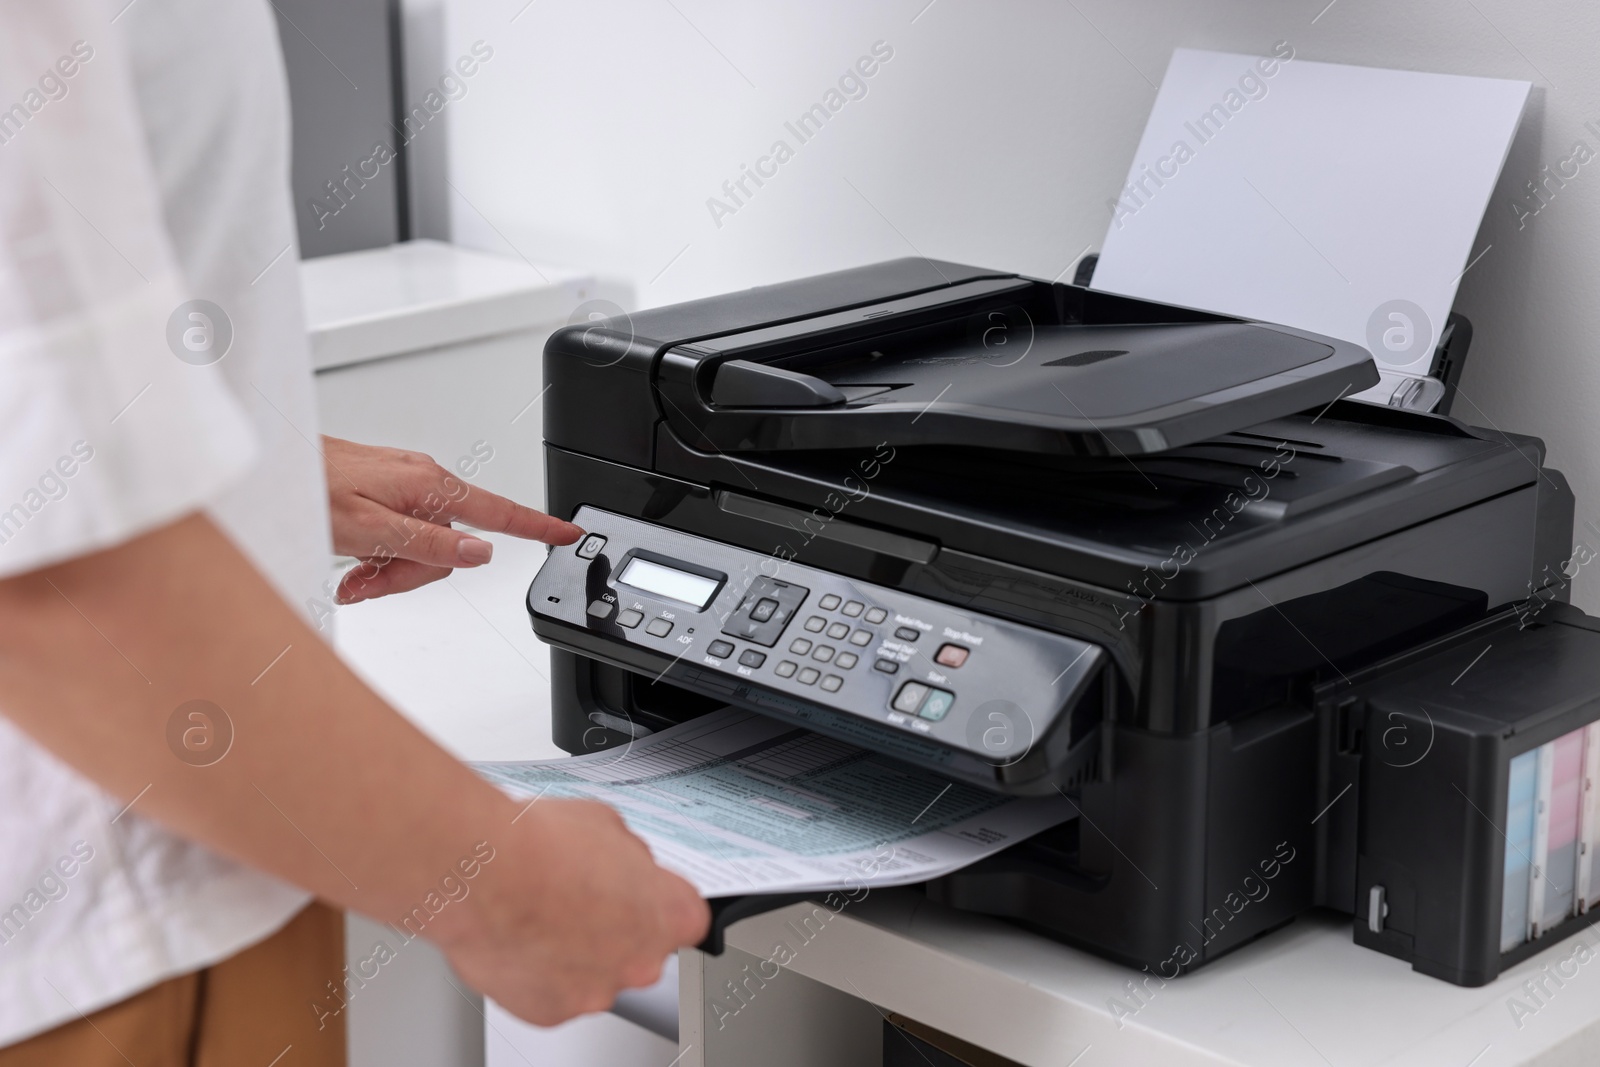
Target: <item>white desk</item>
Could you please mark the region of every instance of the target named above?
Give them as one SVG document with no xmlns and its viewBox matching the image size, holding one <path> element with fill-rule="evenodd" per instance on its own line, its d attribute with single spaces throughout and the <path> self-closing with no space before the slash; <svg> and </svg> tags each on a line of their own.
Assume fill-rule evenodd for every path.
<svg viewBox="0 0 1600 1067">
<path fill-rule="evenodd" d="M 1221 1064 L 1260 1067 L 1350 1067 L 1385 1064 L 1490 1067 L 1527 1064 L 1574 1066 L 1600 1064 L 1600 951 L 1518 1027 L 1506 1002 L 1543 967 L 1570 956 L 1581 938 L 1600 943 L 1594 930 L 1575 936 L 1482 989 L 1462 989 L 1412 972 L 1406 963 L 1353 945 L 1348 923 L 1330 913 L 1311 915 L 1188 976 L 1154 989 L 1142 1008 L 1124 986 L 1138 973 L 995 920 L 951 911 L 903 889 L 873 893 L 832 919 L 807 943 L 794 930 L 811 906 L 798 905 L 742 921 L 730 928 L 726 958 L 682 954 L 681 1025 L 686 1067 L 876 1064 L 882 1011 L 898 1013 L 1030 1067 Z M 710 998 L 719 996 L 724 1009 L 740 1007 L 724 985 L 747 965 L 770 957 L 781 942 L 795 955 L 778 979 L 755 991 L 731 1018 L 711 1010 Z M 1119 1026 L 1110 1006 L 1114 997 L 1138 1011 Z M 770 1041 L 775 1031 L 789 1036 L 782 1044 Z"/>
</svg>

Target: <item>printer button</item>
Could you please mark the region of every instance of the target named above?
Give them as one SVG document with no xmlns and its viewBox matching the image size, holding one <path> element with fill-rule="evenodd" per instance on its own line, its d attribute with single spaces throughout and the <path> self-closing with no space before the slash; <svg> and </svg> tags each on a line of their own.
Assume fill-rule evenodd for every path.
<svg viewBox="0 0 1600 1067">
<path fill-rule="evenodd" d="M 821 616 L 810 616 L 804 624 L 805 631 L 814 632 L 819 632 L 823 630 L 826 625 L 826 620 Z"/>
<path fill-rule="evenodd" d="M 839 669 L 849 669 L 854 667 L 858 661 L 857 655 L 850 652 L 840 652 L 834 662 Z"/>
<path fill-rule="evenodd" d="M 815 683 L 820 676 L 820 672 L 816 669 L 811 667 L 807 667 L 800 670 L 796 680 L 802 684 L 811 685 Z"/>
<path fill-rule="evenodd" d="M 607 538 L 598 534 L 590 534 L 582 542 L 576 552 L 577 557 L 581 559 L 594 559 L 607 543 Z"/>
<path fill-rule="evenodd" d="M 853 618 L 861 615 L 864 608 L 864 603 L 857 601 L 849 601 L 843 605 L 842 612 L 845 616 Z"/>
<path fill-rule="evenodd" d="M 837 595 L 829 594 L 823 596 L 819 601 L 818 606 L 820 609 L 829 611 L 833 610 L 839 606 L 841 602 L 841 598 Z"/>
<path fill-rule="evenodd" d="M 864 647 L 872 641 L 873 635 L 871 631 L 860 629 L 854 632 L 850 637 L 850 641 L 853 645 Z"/>
<path fill-rule="evenodd" d="M 865 619 L 868 623 L 875 624 L 883 622 L 887 616 L 886 609 L 875 607 L 868 610 L 865 615 Z"/>
<path fill-rule="evenodd" d="M 637 627 L 643 619 L 643 613 L 636 609 L 628 609 L 621 612 L 617 618 L 617 622 L 621 627 L 631 629 Z"/>
<path fill-rule="evenodd" d="M 916 641 L 920 636 L 920 631 L 914 628 L 901 626 L 894 631 L 895 638 L 905 641 Z"/>
<path fill-rule="evenodd" d="M 883 658 L 879 658 L 874 665 L 874 669 L 887 674 L 893 674 L 897 672 L 899 668 L 899 664 L 894 660 Z"/>
<path fill-rule="evenodd" d="M 606 620 L 614 609 L 614 604 L 604 600 L 596 599 L 590 603 L 587 609 L 587 614 L 597 620 Z"/>
<path fill-rule="evenodd" d="M 794 675 L 798 666 L 794 661 L 783 660 L 775 668 L 775 674 L 781 678 L 788 678 Z"/>
<path fill-rule="evenodd" d="M 797 655 L 806 655 L 810 650 L 813 644 L 810 640 L 803 638 L 796 638 L 789 647 L 789 651 Z"/>
<path fill-rule="evenodd" d="M 718 640 L 713 642 L 708 646 L 706 654 L 714 658 L 720 659 L 724 659 L 731 655 L 735 647 L 732 642 Z"/>
<path fill-rule="evenodd" d="M 827 630 L 828 637 L 835 639 L 840 639 L 845 637 L 850 631 L 849 625 L 841 622 L 836 622 L 829 626 Z"/>
<path fill-rule="evenodd" d="M 836 651 L 832 646 L 826 645 L 818 645 L 812 653 L 812 658 L 820 662 L 825 663 L 831 661 Z"/>
<path fill-rule="evenodd" d="M 830 674 L 823 678 L 821 684 L 822 689 L 829 692 L 836 692 L 842 687 L 843 679 L 841 676 Z"/>
<path fill-rule="evenodd" d="M 753 650 L 747 650 L 740 655 L 738 660 L 739 664 L 745 667 L 754 669 L 762 666 L 766 658 L 766 654 Z"/>
<path fill-rule="evenodd" d="M 962 666 L 966 661 L 970 651 L 967 647 L 951 643 L 946 643 L 940 647 L 934 658 L 939 665 L 954 669 Z"/>
<path fill-rule="evenodd" d="M 673 623 L 666 619 L 657 618 L 646 625 L 646 630 L 650 635 L 658 637 L 664 637 L 670 634 L 673 628 Z"/>
<path fill-rule="evenodd" d="M 809 592 L 805 587 L 761 576 L 751 583 L 738 607 L 722 628 L 721 633 L 733 638 L 745 640 L 769 648 L 774 647 Z"/>
<path fill-rule="evenodd" d="M 918 713 L 921 718 L 931 721 L 940 721 L 946 716 L 954 701 L 954 694 L 934 687 L 923 702 Z"/>
<path fill-rule="evenodd" d="M 891 706 L 894 710 L 909 714 L 915 714 L 929 692 L 929 687 L 921 683 L 913 681 L 907 681 L 902 685 Z"/>
</svg>

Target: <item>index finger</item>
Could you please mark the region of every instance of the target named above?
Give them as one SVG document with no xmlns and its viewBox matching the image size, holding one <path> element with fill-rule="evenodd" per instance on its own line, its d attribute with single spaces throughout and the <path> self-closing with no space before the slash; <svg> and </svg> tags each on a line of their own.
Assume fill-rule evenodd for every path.
<svg viewBox="0 0 1600 1067">
<path fill-rule="evenodd" d="M 503 533 L 552 545 L 566 545 L 576 542 L 585 532 L 578 526 L 516 503 L 509 499 L 480 488 L 470 487 L 466 495 L 454 506 L 452 520 L 464 522 L 479 529 Z"/>
</svg>

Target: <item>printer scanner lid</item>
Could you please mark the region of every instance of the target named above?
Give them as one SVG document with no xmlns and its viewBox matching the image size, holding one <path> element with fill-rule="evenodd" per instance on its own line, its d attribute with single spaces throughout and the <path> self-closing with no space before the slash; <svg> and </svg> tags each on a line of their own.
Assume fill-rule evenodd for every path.
<svg viewBox="0 0 1600 1067">
<path fill-rule="evenodd" d="M 884 296 L 884 279 L 908 277 L 906 260 L 830 275 L 832 305 L 804 314 L 804 294 L 778 284 L 702 303 L 694 320 L 703 337 L 661 340 L 652 374 L 661 416 L 691 447 L 724 452 L 768 452 L 918 444 L 966 445 L 1040 453 L 1110 455 L 1160 452 L 1329 403 L 1379 381 L 1370 353 L 1357 345 L 1307 332 L 949 264 L 933 285 L 924 259 L 921 290 Z M 861 304 L 837 306 L 852 276 L 860 280 Z M 647 311 L 630 330 L 651 325 Z M 763 322 L 762 303 L 772 306 L 771 318 Z M 716 333 L 719 320 L 733 327 Z"/>
</svg>

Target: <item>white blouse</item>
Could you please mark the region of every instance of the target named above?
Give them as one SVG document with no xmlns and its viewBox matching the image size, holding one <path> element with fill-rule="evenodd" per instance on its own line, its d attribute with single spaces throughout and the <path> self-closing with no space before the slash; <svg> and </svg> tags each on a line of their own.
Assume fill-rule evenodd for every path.
<svg viewBox="0 0 1600 1067">
<path fill-rule="evenodd" d="M 276 28 L 268 0 L 0 0 L 0 578 L 116 544 L 199 509 L 212 516 L 285 596 L 303 611 L 328 569 L 330 545 L 308 349 L 300 300 L 294 223 L 288 192 L 288 100 Z M 47 754 L 6 720 L 0 692 L 0 1045 L 9 1044 L 221 959 L 271 933 L 305 903 L 305 893 L 174 837 Z"/>
</svg>

